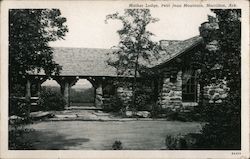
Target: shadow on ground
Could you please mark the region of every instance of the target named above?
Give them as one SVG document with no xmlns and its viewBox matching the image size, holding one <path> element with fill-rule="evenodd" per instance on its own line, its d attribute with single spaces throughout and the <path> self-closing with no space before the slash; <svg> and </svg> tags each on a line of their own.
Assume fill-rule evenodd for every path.
<svg viewBox="0 0 250 159">
<path fill-rule="evenodd" d="M 66 136 L 61 134 L 59 134 L 52 132 L 47 132 L 31 131 L 33 132 L 26 133 L 23 137 L 18 139 L 19 140 L 23 140 L 20 142 L 25 143 L 29 143 L 31 144 L 29 148 L 22 147 L 24 148 L 21 149 L 30 150 L 66 150 L 69 148 L 67 147 L 72 147 L 80 145 L 84 143 L 84 142 L 88 142 L 91 140 L 87 138 L 66 138 Z"/>
</svg>

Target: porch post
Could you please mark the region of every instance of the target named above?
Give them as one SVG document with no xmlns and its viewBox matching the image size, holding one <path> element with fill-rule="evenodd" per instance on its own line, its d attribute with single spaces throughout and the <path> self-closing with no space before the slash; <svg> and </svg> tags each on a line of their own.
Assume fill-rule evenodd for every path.
<svg viewBox="0 0 250 159">
<path fill-rule="evenodd" d="M 54 78 L 60 86 L 61 90 L 61 94 L 62 94 L 66 102 L 66 107 L 69 107 L 70 105 L 70 90 L 71 86 L 72 86 L 76 83 L 79 78 L 80 77 L 58 77 Z"/>
<path fill-rule="evenodd" d="M 30 114 L 30 108 L 31 94 L 31 83 L 30 79 L 27 79 L 26 84 L 26 88 L 25 99 L 26 99 L 28 103 L 27 107 L 28 107 L 26 110 L 27 115 L 29 116 Z"/>
<path fill-rule="evenodd" d="M 95 92 L 95 106 L 98 108 L 102 108 L 103 104 L 103 95 L 102 82 L 100 81 L 98 81 L 97 86 Z"/>
<path fill-rule="evenodd" d="M 29 79 L 27 79 L 26 86 L 26 92 L 25 96 L 27 100 L 30 100 L 31 96 L 31 83 Z"/>
<path fill-rule="evenodd" d="M 38 80 L 37 87 L 37 92 L 38 98 L 40 96 L 41 92 L 41 82 L 42 81 Z"/>
<path fill-rule="evenodd" d="M 64 93 L 63 91 L 64 98 L 66 102 L 66 107 L 69 107 L 69 82 L 67 81 L 65 81 L 64 88 Z"/>
</svg>

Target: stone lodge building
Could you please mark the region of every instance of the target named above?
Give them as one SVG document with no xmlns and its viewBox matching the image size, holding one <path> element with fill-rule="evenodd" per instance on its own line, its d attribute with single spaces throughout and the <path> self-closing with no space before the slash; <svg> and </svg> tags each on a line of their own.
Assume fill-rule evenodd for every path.
<svg viewBox="0 0 250 159">
<path fill-rule="evenodd" d="M 142 87 L 147 91 L 152 92 L 156 95 L 155 103 L 162 108 L 171 108 L 172 110 L 176 110 L 187 107 L 197 106 L 201 95 L 201 87 L 197 80 L 199 75 L 200 69 L 192 60 L 192 56 L 196 53 L 202 53 L 202 39 L 199 35 L 183 41 L 178 41 L 164 40 L 160 41 L 161 48 L 159 54 L 160 58 L 152 58 L 150 63 L 140 61 L 147 67 L 155 73 L 150 77 L 144 80 L 142 77 L 138 77 L 138 82 L 146 87 Z M 78 79 L 88 79 L 95 89 L 95 106 L 101 108 L 108 103 L 109 98 L 113 95 L 118 95 L 125 103 L 132 99 L 132 87 L 127 88 L 122 85 L 114 85 L 114 82 L 122 79 L 126 79 L 126 82 L 132 82 L 133 76 L 129 75 L 118 75 L 116 68 L 108 65 L 107 61 L 111 55 L 112 49 L 73 48 L 54 48 L 54 60 L 63 67 L 59 76 L 52 76 L 53 79 L 57 81 L 61 88 L 61 92 L 66 100 L 68 106 L 70 106 L 69 100 L 70 88 L 76 83 Z M 42 71 L 38 72 L 36 70 L 31 72 L 26 85 L 26 99 L 40 94 L 41 85 L 46 79 Z M 215 88 L 214 86 L 202 87 L 205 90 L 203 95 L 211 100 L 215 96 L 225 96 L 225 91 L 224 86 L 219 86 Z M 32 85 L 36 85 L 38 89 L 38 93 L 32 93 L 30 89 Z"/>
</svg>

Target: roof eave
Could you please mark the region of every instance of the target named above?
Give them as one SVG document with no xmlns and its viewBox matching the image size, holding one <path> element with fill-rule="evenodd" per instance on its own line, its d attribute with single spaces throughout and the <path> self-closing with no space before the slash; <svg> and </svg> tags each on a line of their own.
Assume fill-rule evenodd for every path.
<svg viewBox="0 0 250 159">
<path fill-rule="evenodd" d="M 159 64 L 150 68 L 151 69 L 159 69 L 166 66 L 167 65 L 175 59 L 181 56 L 194 48 L 202 43 L 202 39 L 200 39 L 197 41 L 189 47 L 184 50 L 181 51 L 181 52 L 170 58 L 166 61 Z"/>
</svg>

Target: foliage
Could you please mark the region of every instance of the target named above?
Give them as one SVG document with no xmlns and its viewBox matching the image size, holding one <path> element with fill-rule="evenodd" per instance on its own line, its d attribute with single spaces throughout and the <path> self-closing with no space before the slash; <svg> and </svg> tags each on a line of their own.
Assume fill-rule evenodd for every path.
<svg viewBox="0 0 250 159">
<path fill-rule="evenodd" d="M 240 116 L 240 115 L 237 109 L 237 104 L 234 108 L 230 103 L 226 102 L 222 104 L 213 105 L 215 104 L 207 105 L 205 106 L 204 110 L 205 114 L 204 118 L 205 118 L 207 123 L 203 128 L 201 137 L 197 141 L 196 145 L 200 148 L 205 149 L 240 149 L 241 145 L 240 146 L 241 141 L 240 132 L 240 119 L 236 116 Z"/>
<path fill-rule="evenodd" d="M 172 150 L 177 149 L 178 143 L 178 139 L 169 135 L 167 135 L 165 140 L 165 144 L 167 149 Z"/>
<path fill-rule="evenodd" d="M 81 89 L 77 90 L 75 89 L 71 89 L 70 96 L 70 98 L 71 102 L 76 103 L 93 103 L 94 101 L 94 88 L 92 87 L 93 88 Z"/>
<path fill-rule="evenodd" d="M 152 109 L 152 105 L 154 104 L 153 97 L 154 95 L 152 91 L 147 91 L 143 88 L 139 86 L 138 86 L 135 93 L 136 93 L 136 101 L 135 99 L 136 110 L 141 111 L 145 110 L 147 111 L 151 111 Z"/>
<path fill-rule="evenodd" d="M 153 108 L 151 112 L 152 117 L 157 118 L 166 118 L 166 120 L 171 121 L 180 121 L 184 122 L 199 121 L 203 121 L 203 117 L 200 109 L 196 108 L 192 110 L 187 111 L 181 110 L 175 110 L 175 111 L 170 108 L 168 109 L 166 108 L 164 109 L 157 105 L 152 107 Z"/>
<path fill-rule="evenodd" d="M 201 138 L 201 134 L 195 133 L 189 133 L 191 134 L 183 135 L 174 135 L 176 136 L 167 135 L 166 139 L 165 140 L 166 149 L 173 150 L 192 150 L 203 149 L 197 145 L 197 140 L 200 140 Z"/>
<path fill-rule="evenodd" d="M 123 112 L 126 107 L 121 99 L 116 95 L 112 96 L 111 96 L 109 101 L 110 102 L 104 105 L 104 109 L 107 111 L 119 112 Z"/>
<path fill-rule="evenodd" d="M 45 90 L 47 91 L 42 91 L 39 98 L 38 103 L 39 107 L 43 110 L 63 110 L 66 104 L 66 102 L 63 97 L 60 93 L 49 90 Z"/>
<path fill-rule="evenodd" d="M 16 115 L 20 117 L 27 117 L 29 113 L 29 107 L 30 103 L 25 99 L 17 98 L 9 98 L 9 116 L 14 115 Z"/>
<path fill-rule="evenodd" d="M 26 134 L 31 133 L 29 132 L 33 131 L 32 129 L 28 129 L 23 127 L 23 126 L 15 126 L 10 130 L 9 131 L 9 149 L 12 150 L 28 150 L 32 149 L 32 143 L 30 141 L 24 140 L 23 136 Z"/>
<path fill-rule="evenodd" d="M 118 140 L 117 142 L 116 140 L 112 146 L 112 149 L 115 150 L 122 150 L 123 149 L 122 144 L 122 142 Z"/>
<path fill-rule="evenodd" d="M 160 105 L 156 103 L 152 104 L 152 109 L 150 113 L 151 113 L 151 117 L 154 118 L 159 118 L 163 116 L 161 116 L 162 112 L 162 109 Z"/>
<path fill-rule="evenodd" d="M 205 119 L 208 123 L 202 130 L 202 140 L 197 143 L 198 144 L 205 149 L 240 149 L 241 141 L 241 93 L 241 58 L 240 54 L 241 46 L 241 11 L 238 9 L 218 9 L 212 10 L 216 15 L 216 17 L 209 17 L 209 22 L 204 25 L 208 26 L 199 28 L 204 41 L 204 53 L 202 56 L 198 56 L 199 61 L 203 67 L 202 66 L 201 81 L 202 85 L 207 85 L 212 82 L 216 82 L 222 79 L 226 79 L 229 88 L 228 97 L 220 104 L 203 104 L 204 109 Z"/>
<path fill-rule="evenodd" d="M 9 52 L 10 56 L 9 65 L 9 79 L 12 86 L 10 88 L 10 92 L 14 93 L 18 90 L 13 86 L 16 84 L 23 84 L 28 71 L 34 70 L 35 69 L 39 70 L 43 69 L 48 76 L 54 73 L 58 74 L 60 70 L 60 66 L 53 61 L 53 49 L 49 46 L 49 42 L 57 40 L 63 38 L 68 30 L 65 24 L 67 18 L 61 17 L 61 13 L 59 9 L 9 9 Z"/>
<path fill-rule="evenodd" d="M 118 30 L 118 35 L 119 33 L 120 40 L 119 44 L 115 47 L 115 51 L 113 53 L 117 59 L 111 59 L 108 61 L 110 65 L 116 67 L 119 75 L 129 75 L 134 76 L 133 87 L 132 86 L 133 93 L 133 97 L 132 101 L 133 101 L 132 107 L 135 107 L 135 102 L 136 98 L 135 93 L 138 73 L 146 67 L 139 63 L 140 59 L 142 59 L 145 61 L 150 62 L 150 57 L 157 55 L 157 44 L 150 40 L 153 33 L 147 31 L 147 26 L 152 23 L 154 23 L 159 20 L 152 17 L 149 9 L 126 9 L 123 16 L 118 13 L 111 14 L 106 16 L 106 21 L 110 19 L 117 20 L 121 21 L 123 26 L 122 29 Z"/>
<path fill-rule="evenodd" d="M 167 135 L 165 141 L 166 149 L 170 150 L 174 150 L 187 149 L 187 143 L 184 137 L 185 136 L 179 135 L 175 136 Z"/>
<path fill-rule="evenodd" d="M 61 91 L 59 86 L 42 86 L 41 89 L 41 91 L 52 91 L 58 93 L 62 92 Z"/>
<path fill-rule="evenodd" d="M 9 149 L 12 150 L 24 150 L 31 149 L 32 147 L 32 145 L 30 141 L 24 140 L 24 135 L 29 133 L 34 130 L 33 129 L 29 129 L 24 127 L 27 123 L 30 123 L 30 120 L 16 120 L 16 121 L 10 124 L 8 133 L 9 132 L 8 136 L 9 140 L 8 139 L 9 145 Z"/>
</svg>

